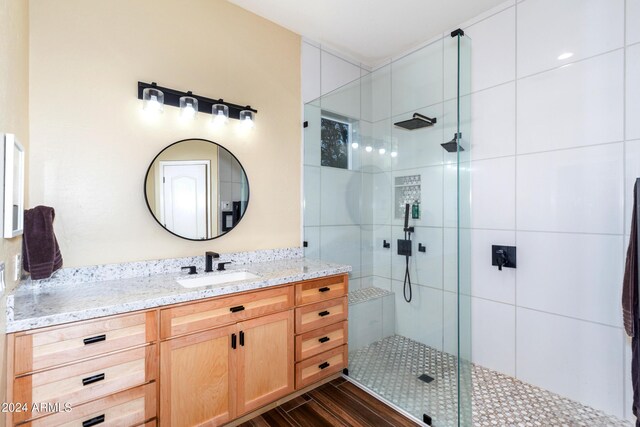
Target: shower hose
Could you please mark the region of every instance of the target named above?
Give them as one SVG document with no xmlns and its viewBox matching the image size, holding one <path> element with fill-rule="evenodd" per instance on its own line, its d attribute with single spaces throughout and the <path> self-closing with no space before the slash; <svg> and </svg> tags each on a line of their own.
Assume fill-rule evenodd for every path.
<svg viewBox="0 0 640 427">
<path fill-rule="evenodd" d="M 405 301 L 410 303 L 412 299 L 412 289 L 409 264 L 410 262 L 410 256 L 406 254 L 405 259 L 405 272 L 403 292 Z M 411 241 L 411 232 L 405 230 L 405 240 Z"/>
</svg>

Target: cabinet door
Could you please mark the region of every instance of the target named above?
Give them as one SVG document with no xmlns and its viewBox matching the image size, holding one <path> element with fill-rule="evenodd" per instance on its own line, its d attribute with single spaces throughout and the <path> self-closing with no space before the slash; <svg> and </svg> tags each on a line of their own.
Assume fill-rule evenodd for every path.
<svg viewBox="0 0 640 427">
<path fill-rule="evenodd" d="M 195 426 L 206 422 L 210 425 L 220 425 L 234 418 L 235 414 L 236 358 L 237 350 L 232 349 L 232 336 L 237 328 L 233 325 L 172 339 L 161 343 L 160 422 L 163 426 L 180 427 Z"/>
<path fill-rule="evenodd" d="M 293 328 L 294 314 L 291 310 L 239 323 L 237 327 L 239 336 L 238 369 L 238 415 L 254 410 L 294 391 L 294 332 Z"/>
</svg>

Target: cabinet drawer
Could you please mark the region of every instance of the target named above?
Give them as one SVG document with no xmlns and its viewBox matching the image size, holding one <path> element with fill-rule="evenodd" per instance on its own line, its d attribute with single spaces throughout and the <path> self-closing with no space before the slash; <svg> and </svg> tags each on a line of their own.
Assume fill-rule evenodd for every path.
<svg viewBox="0 0 640 427">
<path fill-rule="evenodd" d="M 343 275 L 327 277 L 303 282 L 296 284 L 296 305 L 301 305 L 323 301 L 341 297 L 347 294 L 348 290 L 348 274 Z"/>
<path fill-rule="evenodd" d="M 15 374 L 18 375 L 58 365 L 77 361 L 86 358 L 151 342 L 157 339 L 156 311 L 111 317 L 90 321 L 74 323 L 73 325 L 48 328 L 17 334 L 15 340 Z"/>
<path fill-rule="evenodd" d="M 289 309 L 293 307 L 294 293 L 292 285 L 278 288 L 214 299 L 209 301 L 188 304 L 167 309 L 161 311 L 161 339 L 233 323 L 251 318 Z"/>
<path fill-rule="evenodd" d="M 333 349 L 312 357 L 296 364 L 296 390 L 312 384 L 322 379 L 339 372 L 347 366 L 348 355 L 347 344 L 343 346 Z"/>
<path fill-rule="evenodd" d="M 295 342 L 296 350 L 296 361 L 300 361 L 328 350 L 348 343 L 348 325 L 347 320 L 339 323 L 316 329 L 301 335 L 296 336 Z"/>
<path fill-rule="evenodd" d="M 98 427 L 132 426 L 142 424 L 156 417 L 156 382 L 134 388 L 81 405 L 76 406 L 69 412 L 62 412 L 36 419 L 21 425 L 31 427 L 54 427 L 59 426 L 76 427 L 100 426 Z"/>
<path fill-rule="evenodd" d="M 156 379 L 157 373 L 157 355 L 156 344 L 144 347 L 140 347 L 90 360 L 45 371 L 17 378 L 14 382 L 14 401 L 28 404 L 30 410 L 33 402 L 63 405 L 67 403 L 74 405 L 84 402 L 92 401 L 116 392 L 137 386 Z M 32 417 L 30 412 L 19 412 L 14 415 L 15 422 L 24 421 Z M 33 415 L 41 416 L 42 412 Z"/>
<path fill-rule="evenodd" d="M 296 308 L 296 334 L 308 332 L 315 329 L 342 321 L 347 319 L 347 298 L 343 297 Z"/>
</svg>

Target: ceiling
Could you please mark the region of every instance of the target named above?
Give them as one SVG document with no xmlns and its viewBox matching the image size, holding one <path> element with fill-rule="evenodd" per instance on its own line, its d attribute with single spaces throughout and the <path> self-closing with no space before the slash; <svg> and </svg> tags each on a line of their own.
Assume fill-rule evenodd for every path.
<svg viewBox="0 0 640 427">
<path fill-rule="evenodd" d="M 315 41 L 349 55 L 365 64 L 374 65 L 383 60 L 401 53 L 446 31 L 503 2 L 505 0 L 229 0 L 230 2 Z"/>
</svg>

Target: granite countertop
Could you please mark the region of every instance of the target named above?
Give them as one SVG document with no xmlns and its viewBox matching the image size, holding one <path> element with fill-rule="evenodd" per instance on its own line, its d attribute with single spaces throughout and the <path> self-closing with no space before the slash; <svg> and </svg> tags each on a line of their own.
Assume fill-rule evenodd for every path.
<svg viewBox="0 0 640 427">
<path fill-rule="evenodd" d="M 222 286 L 218 285 L 187 289 L 176 283 L 176 279 L 200 278 L 224 273 L 219 272 L 205 273 L 190 276 L 185 273 L 160 274 L 89 282 L 85 281 L 61 281 L 57 285 L 54 280 L 43 287 L 30 282 L 22 283 L 7 299 L 7 333 L 15 332 L 146 309 L 240 292 L 260 289 L 292 282 L 349 272 L 350 266 L 300 258 L 287 259 L 227 266 L 227 272 L 244 271 L 259 275 L 258 279 L 238 281 Z"/>
</svg>

